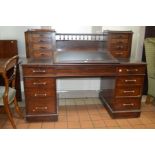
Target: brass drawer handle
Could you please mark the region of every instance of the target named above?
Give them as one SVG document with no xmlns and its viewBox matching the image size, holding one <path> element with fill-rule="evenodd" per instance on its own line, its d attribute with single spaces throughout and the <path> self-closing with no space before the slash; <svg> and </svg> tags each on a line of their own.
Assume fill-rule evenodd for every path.
<svg viewBox="0 0 155 155">
<path fill-rule="evenodd" d="M 40 47 L 40 49 L 46 49 L 46 47 Z"/>
<path fill-rule="evenodd" d="M 126 84 L 128 82 L 136 82 L 138 80 L 135 79 L 133 80 L 125 80 Z"/>
<path fill-rule="evenodd" d="M 123 36 L 122 35 L 118 35 L 118 38 L 123 38 Z"/>
<path fill-rule="evenodd" d="M 123 45 L 119 45 L 121 46 L 116 46 L 117 49 L 123 49 Z"/>
<path fill-rule="evenodd" d="M 137 73 L 138 69 L 126 69 L 127 72 L 131 72 L 136 71 Z M 117 70 L 120 72 L 121 72 L 124 70 L 122 69 Z"/>
<path fill-rule="evenodd" d="M 123 91 L 123 93 L 135 93 L 135 91 L 133 90 L 129 91 Z"/>
<path fill-rule="evenodd" d="M 31 72 L 36 73 L 45 73 L 47 71 L 45 70 L 34 70 Z"/>
<path fill-rule="evenodd" d="M 37 109 L 42 110 L 47 110 L 49 108 L 47 107 L 35 107 L 36 110 L 39 110 Z"/>
<path fill-rule="evenodd" d="M 42 34 L 38 35 L 41 37 L 46 37 L 46 35 Z"/>
<path fill-rule="evenodd" d="M 124 70 L 120 69 L 117 71 L 121 72 Z"/>
<path fill-rule="evenodd" d="M 134 104 L 132 103 L 125 103 L 127 104 L 123 104 L 123 106 L 134 106 Z"/>
<path fill-rule="evenodd" d="M 124 42 L 122 41 L 119 41 L 115 43 L 119 44 L 124 44 Z"/>
<path fill-rule="evenodd" d="M 47 42 L 44 40 L 39 40 L 39 42 Z"/>
<path fill-rule="evenodd" d="M 44 82 L 33 82 L 33 85 L 46 85 L 48 83 Z"/>
<path fill-rule="evenodd" d="M 45 56 L 47 54 L 43 53 L 40 53 L 40 56 Z"/>
<path fill-rule="evenodd" d="M 120 55 L 123 55 L 123 52 L 118 52 L 114 54 Z"/>
<path fill-rule="evenodd" d="M 35 93 L 34 96 L 37 97 L 46 97 L 48 95 L 46 93 L 42 94 Z"/>
<path fill-rule="evenodd" d="M 138 69 L 126 69 L 127 72 L 136 71 L 137 73 Z"/>
<path fill-rule="evenodd" d="M 37 110 L 47 110 L 49 108 L 47 107 L 34 107 L 36 108 L 31 111 L 35 112 Z"/>
</svg>

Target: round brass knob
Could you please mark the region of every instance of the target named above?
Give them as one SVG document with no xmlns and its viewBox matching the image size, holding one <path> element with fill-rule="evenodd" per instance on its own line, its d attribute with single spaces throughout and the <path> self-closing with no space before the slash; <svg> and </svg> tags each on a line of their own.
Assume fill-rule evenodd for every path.
<svg viewBox="0 0 155 155">
<path fill-rule="evenodd" d="M 119 69 L 119 72 L 122 72 L 122 69 Z"/>
</svg>

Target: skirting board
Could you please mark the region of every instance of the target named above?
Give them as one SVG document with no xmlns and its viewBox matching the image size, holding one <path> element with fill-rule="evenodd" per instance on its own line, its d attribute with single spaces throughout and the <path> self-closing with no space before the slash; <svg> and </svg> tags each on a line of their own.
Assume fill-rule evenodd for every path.
<svg viewBox="0 0 155 155">
<path fill-rule="evenodd" d="M 57 92 L 58 97 L 61 98 L 88 98 L 91 97 L 89 98 L 94 97 L 99 97 L 99 90 L 70 90 L 68 91 L 61 91 Z"/>
</svg>

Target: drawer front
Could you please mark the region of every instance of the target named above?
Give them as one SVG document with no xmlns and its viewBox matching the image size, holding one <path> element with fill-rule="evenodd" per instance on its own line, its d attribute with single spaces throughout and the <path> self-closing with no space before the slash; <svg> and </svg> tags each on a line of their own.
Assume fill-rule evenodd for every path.
<svg viewBox="0 0 155 155">
<path fill-rule="evenodd" d="M 123 51 L 119 50 L 121 51 L 113 50 L 115 51 L 110 51 L 113 56 L 117 58 L 128 58 L 130 54 L 128 51 L 121 50 Z"/>
<path fill-rule="evenodd" d="M 65 65 L 67 66 L 56 66 L 56 68 L 55 68 L 57 71 L 56 76 L 78 76 L 76 77 L 80 76 L 78 77 L 83 76 L 103 76 L 114 75 L 115 77 L 116 73 L 116 69 L 115 66 L 108 65 L 106 66 L 107 65 L 101 66 L 90 66 L 86 65 L 80 66 L 69 66 Z"/>
<path fill-rule="evenodd" d="M 42 51 L 36 50 L 38 51 L 33 51 L 32 53 L 32 57 L 37 58 L 49 58 L 53 56 L 53 52 L 49 50 L 45 51 L 47 50 Z"/>
<path fill-rule="evenodd" d="M 52 37 L 51 36 L 43 37 L 33 37 L 33 35 L 30 39 L 31 43 L 47 43 L 47 42 L 52 44 Z"/>
<path fill-rule="evenodd" d="M 109 43 L 114 44 L 128 44 L 128 41 L 130 40 L 126 39 L 111 39 L 111 42 Z"/>
<path fill-rule="evenodd" d="M 113 110 L 133 110 L 140 109 L 141 105 L 141 99 L 139 98 L 124 98 L 122 99 L 116 99 L 113 105 L 111 106 L 113 106 Z"/>
<path fill-rule="evenodd" d="M 113 39 L 128 39 L 130 37 L 128 36 L 130 35 L 126 34 L 117 33 L 119 34 L 114 33 L 116 34 L 111 34 L 110 38 L 111 37 Z"/>
<path fill-rule="evenodd" d="M 46 76 L 50 76 L 54 75 L 54 71 L 55 72 L 53 67 L 43 67 L 45 66 L 41 67 L 42 66 L 38 67 L 38 66 L 35 67 L 31 66 L 33 67 L 29 66 L 23 66 L 23 75 L 26 76 L 31 77 L 32 76 L 36 77 L 34 76 L 42 77 Z"/>
<path fill-rule="evenodd" d="M 37 44 L 32 44 L 31 47 L 33 50 L 52 50 L 52 44 L 48 43 L 37 43 L 39 44 L 35 43 Z"/>
<path fill-rule="evenodd" d="M 26 88 L 39 88 L 43 89 L 48 88 L 55 88 L 56 84 L 54 79 L 52 78 L 48 78 L 44 77 L 40 78 L 39 77 L 37 78 L 25 78 L 24 80 L 24 84 Z"/>
<path fill-rule="evenodd" d="M 128 75 L 137 74 L 144 74 L 145 72 L 145 66 L 139 66 L 133 65 L 135 66 L 121 66 L 116 68 L 118 75 L 123 75 L 124 74 Z"/>
<path fill-rule="evenodd" d="M 121 77 L 117 77 L 116 81 L 116 85 L 139 85 L 143 84 L 144 79 L 143 76 L 125 76 Z"/>
<path fill-rule="evenodd" d="M 48 32 L 45 32 L 41 33 L 31 33 L 30 38 L 34 39 L 37 38 L 52 38 L 52 33 Z"/>
<path fill-rule="evenodd" d="M 55 97 L 56 96 L 56 92 L 55 87 L 52 88 L 44 87 L 44 89 L 41 87 L 27 88 L 26 86 L 25 91 L 25 96 L 28 98 L 32 97 L 37 99 L 38 98 L 44 98 L 44 99 L 48 97 Z"/>
<path fill-rule="evenodd" d="M 123 51 L 128 50 L 128 44 L 111 44 L 110 50 Z"/>
<path fill-rule="evenodd" d="M 116 89 L 116 96 L 141 96 L 141 87 L 139 86 L 118 86 Z"/>
<path fill-rule="evenodd" d="M 36 98 L 31 98 L 26 101 L 26 113 L 29 114 L 46 114 L 57 113 L 56 101 L 55 98 L 49 97 L 51 98 L 40 98 L 34 99 Z"/>
</svg>

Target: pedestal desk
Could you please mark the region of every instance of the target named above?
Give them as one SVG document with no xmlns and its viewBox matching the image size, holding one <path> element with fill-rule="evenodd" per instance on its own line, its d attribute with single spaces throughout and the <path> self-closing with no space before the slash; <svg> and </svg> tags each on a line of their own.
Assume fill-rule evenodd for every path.
<svg viewBox="0 0 155 155">
<path fill-rule="evenodd" d="M 29 38 L 31 47 L 27 38 L 26 45 L 29 46 L 27 53 L 28 57 L 22 62 L 23 75 L 24 83 L 25 94 L 26 110 L 26 119 L 29 121 L 37 121 L 48 120 L 57 121 L 59 112 L 58 111 L 59 106 L 57 97 L 56 88 L 56 81 L 58 78 L 91 77 L 101 77 L 101 84 L 99 96 L 103 104 L 109 113 L 113 118 L 120 118 L 139 117 L 140 115 L 141 100 L 144 76 L 145 72 L 146 64 L 139 61 L 133 60 L 129 57 L 123 56 L 119 57 L 111 54 L 106 47 L 107 43 L 108 33 L 102 34 L 61 34 L 53 35 L 54 31 L 43 31 L 32 31 L 31 34 L 31 39 Z M 102 81 L 106 78 L 109 83 L 108 88 L 104 86 Z M 127 32 L 122 36 L 125 38 Z M 118 32 L 116 37 L 119 37 Z M 48 34 L 53 33 L 50 35 Z M 131 44 L 131 38 L 130 41 Z"/>
</svg>

